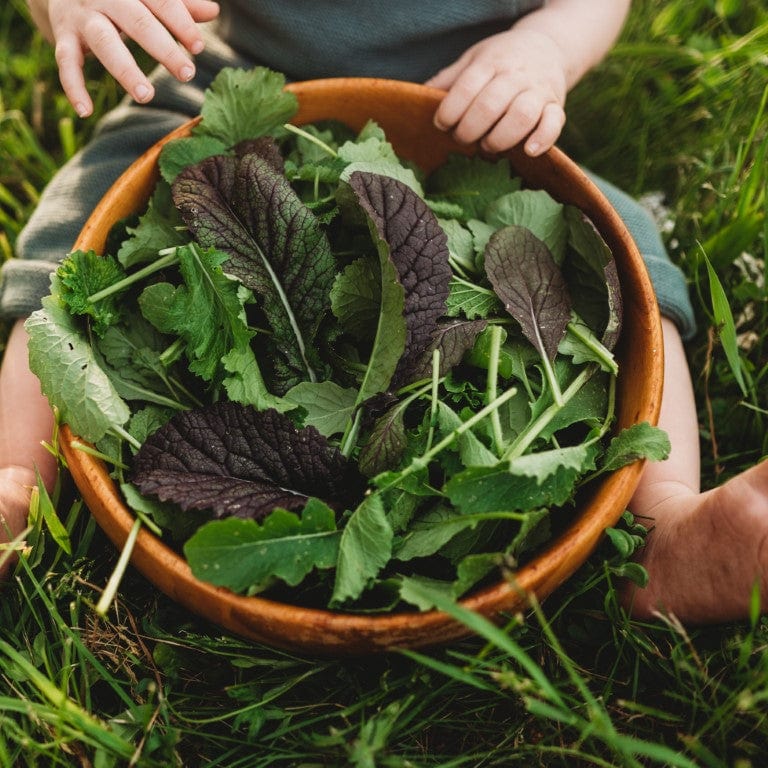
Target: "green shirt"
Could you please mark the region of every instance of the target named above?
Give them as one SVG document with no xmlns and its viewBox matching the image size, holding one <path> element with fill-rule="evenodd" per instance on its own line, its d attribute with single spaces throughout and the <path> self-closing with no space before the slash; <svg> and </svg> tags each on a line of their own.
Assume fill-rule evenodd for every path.
<svg viewBox="0 0 768 768">
<path fill-rule="evenodd" d="M 195 81 L 181 85 L 160 66 L 151 76 L 157 93 L 152 103 L 143 107 L 128 99 L 100 121 L 92 140 L 57 173 L 16 243 L 16 258 L 5 263 L 0 274 L 0 317 L 15 317 L 30 314 L 49 291 L 49 277 L 59 260 L 68 252 L 93 208 L 121 172 L 147 148 L 200 109 L 204 90 L 222 66 L 266 65 L 293 80 L 335 76 L 368 76 L 423 81 L 459 57 L 470 46 L 489 35 L 508 29 L 517 19 L 543 4 L 542 0 L 435 0 L 417 3 L 410 0 L 363 1 L 359 0 L 257 0 L 222 0 L 220 19 L 207 30 L 207 49 L 198 57 Z M 676 321 L 684 338 L 695 331 L 694 318 L 683 273 L 669 259 L 654 222 L 640 205 L 616 188 L 596 179 L 627 225 L 647 263 L 662 312 Z"/>
</svg>

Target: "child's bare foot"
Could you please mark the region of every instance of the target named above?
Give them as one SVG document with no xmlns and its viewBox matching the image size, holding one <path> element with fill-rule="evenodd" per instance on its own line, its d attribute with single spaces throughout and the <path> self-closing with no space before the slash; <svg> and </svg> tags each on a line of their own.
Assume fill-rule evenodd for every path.
<svg viewBox="0 0 768 768">
<path fill-rule="evenodd" d="M 8 550 L 1 545 L 13 540 L 23 532 L 27 524 L 31 489 L 35 482 L 35 476 L 33 472 L 19 467 L 0 468 L 0 581 L 5 579 L 17 558 L 15 554 L 8 556 Z"/>
<path fill-rule="evenodd" d="M 768 461 L 765 461 L 717 488 L 698 495 L 683 485 L 670 482 L 661 487 L 663 500 L 645 512 L 635 511 L 638 521 L 653 527 L 637 560 L 648 570 L 650 580 L 646 589 L 630 588 L 625 601 L 636 618 L 648 618 L 656 611 L 672 613 L 684 623 L 712 623 L 744 619 L 748 616 L 751 592 L 755 585 L 759 584 L 763 610 L 768 610 Z"/>
</svg>

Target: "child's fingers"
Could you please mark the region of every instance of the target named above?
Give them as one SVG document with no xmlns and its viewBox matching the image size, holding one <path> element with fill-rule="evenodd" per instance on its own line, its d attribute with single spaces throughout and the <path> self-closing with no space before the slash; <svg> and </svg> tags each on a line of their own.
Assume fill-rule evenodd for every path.
<svg viewBox="0 0 768 768">
<path fill-rule="evenodd" d="M 543 153 L 553 146 L 559 137 L 566 120 L 565 112 L 561 105 L 554 103 L 549 103 L 545 107 L 538 125 L 525 142 L 524 151 L 531 156 L 537 156 Z"/>
<path fill-rule="evenodd" d="M 87 117 L 92 113 L 93 105 L 86 88 L 83 72 L 83 52 L 79 41 L 73 36 L 65 36 L 56 41 L 55 56 L 58 65 L 59 77 L 64 93 L 79 117 Z"/>
<path fill-rule="evenodd" d="M 452 129 L 453 136 L 458 141 L 466 144 L 476 141 L 490 132 L 507 111 L 510 101 L 514 101 L 517 94 L 517 85 L 507 77 L 497 76 L 490 81 L 475 97 L 469 105 L 457 124 Z"/>
<path fill-rule="evenodd" d="M 203 42 L 199 27 L 191 10 L 180 0 L 145 0 L 141 8 L 148 9 L 155 18 L 161 22 L 168 34 L 168 38 L 174 38 L 192 54 L 199 54 L 203 48 Z M 137 18 L 137 24 L 141 27 L 146 26 L 149 30 L 149 22 L 144 18 Z M 162 44 L 166 49 L 166 55 L 168 55 L 167 46 L 169 40 L 165 39 Z M 169 66 L 169 70 L 175 73 L 177 71 Z M 158 58 L 161 63 L 166 63 Z M 157 44 L 161 44 L 158 38 Z M 128 29 L 124 30 L 129 34 Z"/>
<path fill-rule="evenodd" d="M 117 81 L 137 102 L 144 103 L 150 101 L 154 94 L 154 90 L 151 84 L 134 59 L 131 53 L 123 41 L 115 25 L 107 18 L 99 15 L 94 17 L 89 23 L 87 30 L 84 35 L 84 42 L 96 58 L 102 63 L 105 68 Z"/>
<path fill-rule="evenodd" d="M 220 10 L 219 3 L 212 0 L 185 0 L 185 4 L 190 14 L 196 22 L 206 22 L 215 19 L 218 15 Z"/>
<path fill-rule="evenodd" d="M 165 26 L 166 22 L 155 15 L 146 4 L 140 3 L 135 5 L 117 4 L 110 10 L 110 21 L 129 38 L 135 41 L 151 56 L 181 81 L 189 81 L 194 75 L 194 64 L 181 48 L 172 34 Z M 184 7 L 174 3 L 174 7 L 180 7 L 183 13 L 179 16 L 174 16 L 173 22 L 181 25 L 181 15 L 186 15 L 189 24 L 197 29 Z M 173 5 L 160 0 L 156 0 L 156 4 L 161 7 Z M 166 8 L 165 13 L 176 13 L 175 8 L 170 11 Z M 94 48 L 94 53 L 98 54 Z"/>
<path fill-rule="evenodd" d="M 440 130 L 450 130 L 459 124 L 475 98 L 493 78 L 494 74 L 493 69 L 482 66 L 465 68 L 451 85 L 450 89 L 439 105 L 434 117 L 434 123 Z"/>
<path fill-rule="evenodd" d="M 539 92 L 527 90 L 517 94 L 513 99 L 502 116 L 481 142 L 483 149 L 493 152 L 503 151 L 518 144 L 538 126 L 544 113 L 547 102 L 544 96 Z"/>
</svg>

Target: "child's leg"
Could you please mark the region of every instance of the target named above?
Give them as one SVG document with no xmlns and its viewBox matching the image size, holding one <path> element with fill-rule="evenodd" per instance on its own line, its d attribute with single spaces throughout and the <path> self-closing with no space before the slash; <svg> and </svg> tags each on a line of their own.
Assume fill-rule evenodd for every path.
<svg viewBox="0 0 768 768">
<path fill-rule="evenodd" d="M 646 589 L 630 589 L 627 598 L 636 617 L 647 617 L 657 610 L 674 613 L 682 622 L 703 623 L 742 619 L 747 616 L 752 587 L 758 582 L 761 590 L 763 610 L 768 608 L 768 462 L 762 463 L 715 489 L 700 494 L 699 477 L 699 447 L 696 409 L 684 349 L 675 325 L 664 319 L 665 359 L 664 392 L 659 426 L 669 433 L 672 449 L 668 461 L 648 463 L 630 506 L 638 521 L 653 528 L 638 559 L 649 572 L 650 580 Z"/>
<path fill-rule="evenodd" d="M 51 441 L 53 422 L 52 413 L 47 401 L 41 393 L 39 382 L 29 369 L 27 351 L 27 335 L 22 321 L 17 321 L 10 334 L 0 370 L 0 543 L 12 540 L 26 527 L 31 488 L 36 484 L 36 468 L 47 488 L 51 489 L 56 479 L 57 467 L 55 459 L 42 445 L 42 441 Z M 12 561 L 0 553 L 0 561 L 4 561 L 4 567 L 0 567 L 0 577 L 5 574 Z"/>
</svg>

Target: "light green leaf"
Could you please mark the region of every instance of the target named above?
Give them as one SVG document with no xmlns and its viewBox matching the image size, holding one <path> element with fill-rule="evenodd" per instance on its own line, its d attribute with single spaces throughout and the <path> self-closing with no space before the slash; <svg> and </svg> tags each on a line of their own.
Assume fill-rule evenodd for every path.
<svg viewBox="0 0 768 768">
<path fill-rule="evenodd" d="M 712 306 L 719 337 L 730 368 L 738 385 L 744 397 L 748 397 L 748 390 L 744 378 L 742 363 L 740 358 L 734 320 L 724 289 L 710 261 L 704 252 L 704 257 L 708 274 Z"/>
<path fill-rule="evenodd" d="M 514 225 L 526 228 L 547 245 L 556 263 L 561 264 L 563 260 L 568 237 L 568 229 L 564 214 L 564 206 L 556 201 L 544 190 L 525 190 L 517 191 L 503 196 L 489 206 L 486 221 L 497 228 Z"/>
<path fill-rule="evenodd" d="M 68 424 L 77 435 L 90 442 L 95 442 L 101 439 L 111 427 L 122 427 L 128 420 L 130 413 L 128 406 L 118 394 L 104 371 L 99 367 L 90 346 L 80 333 L 72 317 L 60 306 L 55 298 L 50 296 L 43 299 L 43 306 L 27 319 L 25 327 L 29 335 L 29 362 L 31 370 L 40 380 L 42 390 L 52 405 L 58 408 L 63 422 Z"/>
<path fill-rule="evenodd" d="M 285 510 L 277 509 L 260 525 L 254 521 L 232 517 L 207 523 L 200 528 L 184 546 L 184 553 L 195 576 L 203 580 L 239 593 L 258 591 L 277 578 L 292 586 L 298 585 L 314 568 L 327 569 L 334 565 L 338 552 L 340 534 L 336 529 L 333 510 L 315 499 L 307 504 L 301 516 Z"/>
<path fill-rule="evenodd" d="M 194 132 L 219 138 L 225 145 L 230 147 L 245 139 L 254 139 L 274 131 L 292 118 L 297 111 L 298 101 L 295 95 L 284 90 L 285 76 L 264 67 L 255 67 L 249 70 L 226 67 L 221 70 L 206 92 L 201 112 L 202 120 Z"/>
<path fill-rule="evenodd" d="M 601 472 L 611 472 L 640 459 L 645 458 L 654 461 L 660 461 L 666 459 L 670 450 L 670 444 L 668 436 L 662 429 L 652 426 L 646 421 L 626 428 L 613 438 L 606 449 L 601 468 Z"/>
<path fill-rule="evenodd" d="M 304 424 L 313 426 L 323 435 L 327 437 L 344 432 L 353 414 L 357 394 L 357 390 L 353 388 L 345 388 L 329 380 L 316 383 L 302 382 L 293 387 L 285 394 L 284 399 L 293 404 L 302 407 L 306 412 L 304 419 Z"/>
<path fill-rule="evenodd" d="M 342 534 L 333 593 L 330 603 L 331 607 L 336 607 L 349 600 L 354 600 L 360 596 L 367 586 L 390 560 L 393 542 L 393 532 L 385 512 L 380 494 L 374 493 L 365 498 L 353 513 L 344 528 Z"/>
<path fill-rule="evenodd" d="M 581 474 L 594 467 L 594 447 L 586 444 L 581 444 L 572 446 L 527 454 L 509 460 L 508 469 L 511 474 L 534 478 L 539 485 L 543 484 L 549 478 L 562 471 L 572 472 L 576 475 Z"/>
</svg>

